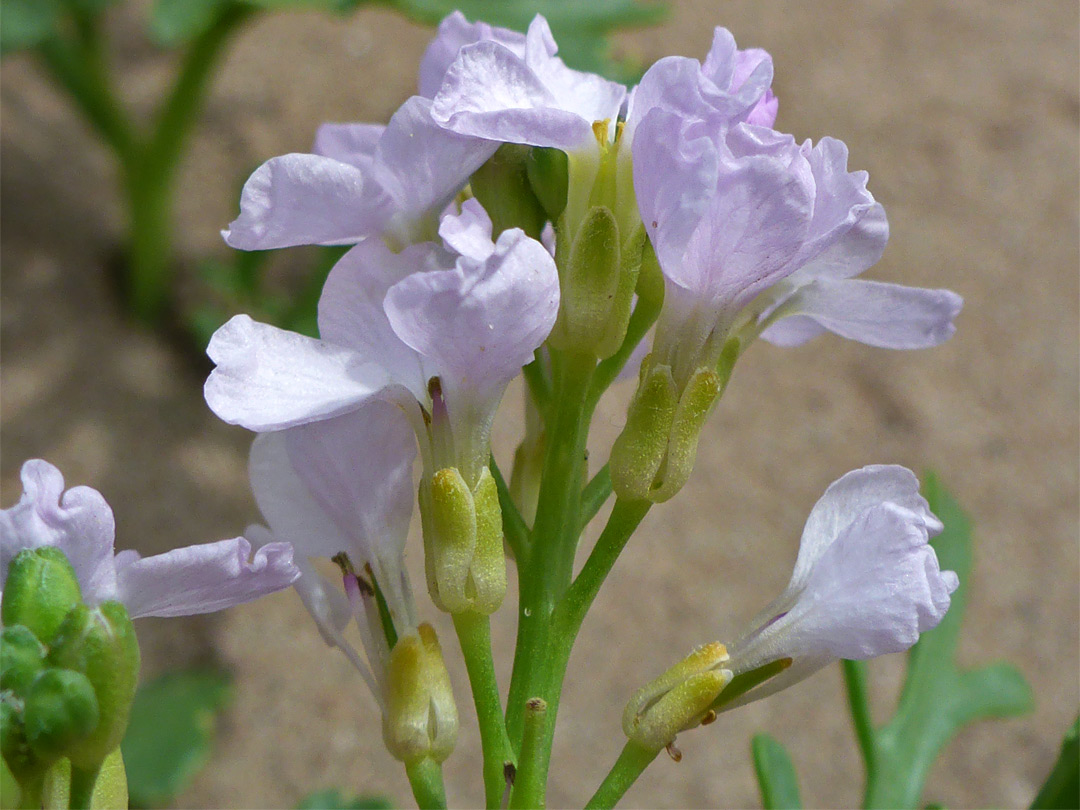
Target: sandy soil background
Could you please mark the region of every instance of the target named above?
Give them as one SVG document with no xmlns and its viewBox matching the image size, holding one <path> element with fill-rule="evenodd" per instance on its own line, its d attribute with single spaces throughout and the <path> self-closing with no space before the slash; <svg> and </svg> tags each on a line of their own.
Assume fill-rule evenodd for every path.
<svg viewBox="0 0 1080 810">
<path fill-rule="evenodd" d="M 618 38 L 618 49 L 647 63 L 669 52 L 703 57 L 716 24 L 729 26 L 743 47 L 764 46 L 775 56 L 781 127 L 802 137 L 839 136 L 889 212 L 893 239 L 873 278 L 956 289 L 967 299 L 955 339 L 932 352 L 889 353 L 827 337 L 795 350 L 758 347 L 741 363 L 728 394 L 707 429 L 696 474 L 676 501 L 653 512 L 598 600 L 573 657 L 554 761 L 550 806 L 583 803 L 623 743 L 618 718 L 630 692 L 699 642 L 728 637 L 787 581 L 805 514 L 830 480 L 871 461 L 936 468 L 977 521 L 977 558 L 960 660 L 968 666 L 1003 659 L 1019 665 L 1035 687 L 1039 706 L 1032 716 L 971 727 L 950 745 L 930 776 L 925 798 L 952 807 L 1027 806 L 1078 705 L 1078 117 L 1078 16 L 1075 2 L 1039 3 L 832 3 L 675 2 L 666 25 Z M 69 480 L 100 488 L 117 512 L 120 545 L 150 551 L 237 535 L 255 515 L 245 476 L 247 433 L 218 423 L 200 399 L 205 368 L 162 338 L 125 324 L 102 270 L 118 232 L 112 168 L 107 157 L 30 63 L 17 56 L 4 62 L 2 89 L 2 477 L 4 506 L 18 498 L 18 467 L 29 456 L 58 463 Z M 211 618 L 142 622 L 146 675 L 202 661 L 225 664 L 238 676 L 237 700 L 222 721 L 217 761 L 178 802 L 192 807 L 288 807 L 316 786 L 382 792 L 411 803 L 401 767 L 382 751 L 374 703 L 343 658 L 325 649 L 293 593 L 285 593 Z M 307 148 L 316 125 L 323 120 L 384 120 L 411 91 L 428 32 L 381 11 L 365 11 L 343 21 L 308 13 L 267 16 L 244 31 L 228 56 L 183 172 L 178 207 L 180 248 L 186 258 L 225 253 L 216 231 L 235 215 L 237 185 L 248 169 L 271 155 Z M 758 801 L 748 750 L 749 735 L 767 729 L 791 747 L 808 806 L 850 806 L 859 799 L 860 772 L 836 668 L 681 739 L 682 764 L 660 759 L 627 797 L 625 806 L 755 806 Z M 122 10 L 113 15 L 119 65 L 128 97 L 145 106 L 160 92 L 167 64 L 139 38 L 138 23 Z M 446 769 L 451 802 L 469 806 L 479 801 L 478 752 L 462 668 L 453 661 L 465 733 Z M 895 656 L 873 665 L 875 706 L 886 717 L 903 667 Z M 617 432 L 629 392 L 624 387 L 602 406 L 595 459 Z M 494 618 L 505 684 L 513 635 L 512 607 Z M 501 458 L 512 452 L 518 401 L 512 393 L 497 435 Z"/>
</svg>

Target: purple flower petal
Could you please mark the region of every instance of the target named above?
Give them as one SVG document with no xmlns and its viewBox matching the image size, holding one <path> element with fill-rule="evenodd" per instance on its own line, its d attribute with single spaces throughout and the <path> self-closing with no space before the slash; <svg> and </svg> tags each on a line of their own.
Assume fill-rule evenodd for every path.
<svg viewBox="0 0 1080 810">
<path fill-rule="evenodd" d="M 133 618 L 148 616 L 171 617 L 211 612 L 252 600 L 289 586 L 301 575 L 292 561 L 293 551 L 288 543 L 268 543 L 251 556 L 251 544 L 242 537 L 191 546 L 142 559 L 135 551 L 124 551 L 116 556 L 118 594 Z"/>
<path fill-rule="evenodd" d="M 230 246 L 245 250 L 261 250 L 307 244 L 341 245 L 354 243 L 378 229 L 392 214 L 392 201 L 372 178 L 371 173 L 335 159 L 316 155 L 294 153 L 270 159 L 256 170 L 245 184 L 242 194 L 240 215 L 222 235 Z"/>
<path fill-rule="evenodd" d="M 368 161 L 374 157 L 376 146 L 387 126 L 380 124 L 358 123 L 324 123 L 318 128 L 312 149 L 313 154 L 334 159 L 357 167 L 363 170 L 367 168 Z"/>
<path fill-rule="evenodd" d="M 84 599 L 93 603 L 114 598 L 116 593 L 116 575 L 113 563 L 113 544 L 115 525 L 112 510 L 100 493 L 90 487 L 80 486 L 64 491 L 64 478 L 56 467 L 41 459 L 33 459 L 25 462 L 20 470 L 24 493 L 16 505 L 0 512 L 0 587 L 6 578 L 10 562 L 23 549 L 53 546 L 64 552 L 76 572 Z"/>
<path fill-rule="evenodd" d="M 382 389 L 390 380 L 381 366 L 349 349 L 256 322 L 246 315 L 237 315 L 216 331 L 206 352 L 217 365 L 205 384 L 204 393 L 208 405 L 224 421 L 258 431 L 276 430 L 338 415 L 354 409 Z"/>
<path fill-rule="evenodd" d="M 493 41 L 505 47 L 524 60 L 525 54 L 525 36 L 512 30 L 492 26 L 483 22 L 469 23 L 461 11 L 454 11 L 440 22 L 437 34 L 426 50 L 420 64 L 418 87 L 419 95 L 432 99 L 437 94 L 447 71 L 456 59 L 462 47 L 482 41 Z"/>
</svg>

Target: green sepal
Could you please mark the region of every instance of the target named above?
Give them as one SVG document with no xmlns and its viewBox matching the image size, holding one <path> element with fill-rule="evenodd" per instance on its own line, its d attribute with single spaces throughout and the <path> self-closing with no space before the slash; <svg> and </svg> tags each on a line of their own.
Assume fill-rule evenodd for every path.
<svg viewBox="0 0 1080 810">
<path fill-rule="evenodd" d="M 9 770 L 21 786 L 39 783 L 47 765 L 34 754 L 27 740 L 22 713 L 22 702 L 9 693 L 0 698 L 0 753 Z"/>
<path fill-rule="evenodd" d="M 496 482 L 486 467 L 481 470 L 476 487 L 471 491 L 457 467 L 438 470 L 430 479 L 421 482 L 419 497 L 425 548 L 425 564 L 430 595 L 438 608 L 451 613 L 471 611 L 489 615 L 500 606 L 506 590 L 506 568 L 502 534 L 502 517 Z"/>
<path fill-rule="evenodd" d="M 24 549 L 17 554 L 10 564 L 4 586 L 0 616 L 5 627 L 24 625 L 45 645 L 51 644 L 65 617 L 72 608 L 81 602 L 81 591 L 74 568 L 60 549 L 48 545 L 33 549 Z"/>
<path fill-rule="evenodd" d="M 659 503 L 668 500 L 678 493 L 688 480 L 695 464 L 697 448 L 701 431 L 708 417 L 723 391 L 723 380 L 713 369 L 698 369 L 690 378 L 673 415 L 665 461 L 649 495 L 652 502 Z"/>
<path fill-rule="evenodd" d="M 612 446 L 609 467 L 613 490 L 619 498 L 626 500 L 641 500 L 649 498 L 653 483 L 664 462 L 673 418 L 678 404 L 678 394 L 669 365 L 651 365 L 647 358 L 642 367 L 642 378 L 629 407 L 625 427 Z"/>
<path fill-rule="evenodd" d="M 0 689 L 11 690 L 19 696 L 24 696 L 31 683 L 44 666 L 44 659 L 47 651 L 30 629 L 22 625 L 4 627 L 0 637 Z"/>
<path fill-rule="evenodd" d="M 505 230 L 516 227 L 521 229 L 532 238 L 539 239 L 547 218 L 544 207 L 535 194 L 528 175 L 530 147 L 517 144 L 504 144 L 470 177 L 470 187 L 474 196 L 482 205 L 492 219 L 494 239 Z"/>
<path fill-rule="evenodd" d="M 129 807 L 125 765 L 120 749 L 116 749 L 105 758 L 94 782 L 89 804 L 90 810 L 112 810 Z M 65 758 L 59 760 L 49 768 L 45 776 L 42 794 L 44 808 L 67 808 L 71 805 L 71 789 L 72 769 L 70 760 Z"/>
<path fill-rule="evenodd" d="M 556 148 L 535 147 L 530 150 L 526 163 L 527 178 L 537 199 L 551 222 L 557 222 L 566 205 L 568 182 L 568 161 L 566 153 Z"/>
<path fill-rule="evenodd" d="M 40 673 L 31 685 L 25 697 L 23 717 L 26 740 L 34 754 L 45 763 L 66 756 L 93 732 L 99 723 L 99 708 L 94 688 L 86 676 L 74 670 L 51 668 Z"/>
<path fill-rule="evenodd" d="M 447 758 L 456 744 L 458 717 L 450 680 L 435 631 L 429 624 L 423 623 L 414 631 L 402 635 L 390 654 L 387 670 L 383 717 L 383 739 L 388 750 L 399 761 L 410 764 L 426 759 L 441 762 Z"/>
<path fill-rule="evenodd" d="M 125 732 L 136 688 L 140 661 L 139 648 L 132 623 L 123 605 L 115 601 L 105 601 L 95 608 L 79 605 L 69 613 L 59 631 L 47 659 L 53 666 L 76 670 L 85 674 L 94 688 L 100 711 L 100 720 L 94 732 L 72 749 L 68 756 L 76 767 L 87 769 L 98 767 L 106 757 L 119 746 Z"/>
</svg>

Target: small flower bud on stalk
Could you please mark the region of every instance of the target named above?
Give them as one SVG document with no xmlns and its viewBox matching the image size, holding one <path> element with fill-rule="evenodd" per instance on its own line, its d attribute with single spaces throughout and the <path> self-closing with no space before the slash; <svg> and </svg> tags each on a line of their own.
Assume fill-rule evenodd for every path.
<svg viewBox="0 0 1080 810">
<path fill-rule="evenodd" d="M 444 468 L 421 482 L 419 498 L 423 528 L 426 568 L 430 595 L 439 608 L 451 613 L 471 611 L 487 615 L 495 611 L 501 603 L 506 591 L 506 565 L 503 547 L 501 510 L 495 481 L 487 467 L 481 470 L 476 486 L 471 490 L 457 468 Z"/>
<path fill-rule="evenodd" d="M 559 149 L 539 147 L 535 147 L 530 150 L 526 163 L 527 176 L 534 193 L 541 204 L 550 222 L 557 222 L 566 206 L 568 182 L 568 161 L 566 153 Z"/>
<path fill-rule="evenodd" d="M 107 601 L 94 608 L 80 604 L 69 613 L 59 630 L 48 657 L 49 664 L 83 673 L 92 685 L 99 706 L 100 720 L 92 733 L 65 753 L 77 769 L 96 770 L 108 754 L 115 750 L 123 738 L 136 688 L 140 656 L 133 626 L 124 606 L 120 602 Z"/>
<path fill-rule="evenodd" d="M 0 753 L 9 770 L 24 790 L 35 782 L 39 784 L 47 764 L 40 761 L 32 751 L 27 740 L 23 719 L 21 702 L 8 692 L 0 701 Z"/>
<path fill-rule="evenodd" d="M 44 645 L 51 642 L 69 610 L 81 601 L 82 595 L 74 568 L 60 549 L 50 546 L 21 550 L 11 562 L 3 588 L 2 604 L 0 612 L 4 626 L 25 625 Z"/>
<path fill-rule="evenodd" d="M 393 756 L 407 765 L 429 758 L 438 764 L 444 761 L 455 748 L 458 725 L 457 711 L 450 680 L 435 631 L 428 623 L 422 623 L 416 630 L 401 636 L 391 652 L 387 670 L 383 733 L 384 743 Z"/>
<path fill-rule="evenodd" d="M 24 705 L 24 725 L 27 742 L 35 755 L 43 762 L 48 763 L 68 755 L 93 732 L 99 723 L 100 713 L 94 688 L 86 676 L 73 670 L 50 668 L 40 673 L 28 689 Z"/>
<path fill-rule="evenodd" d="M 648 750 L 657 751 L 671 744 L 678 733 L 697 726 L 710 716 L 710 707 L 727 684 L 731 681 L 732 673 L 720 666 L 729 659 L 724 645 L 714 642 L 698 648 L 685 659 L 639 690 L 627 705 L 623 715 L 623 729 L 627 737 Z"/>
<path fill-rule="evenodd" d="M 529 147 L 515 144 L 503 144 L 497 152 L 470 177 L 470 185 L 473 195 L 483 206 L 493 220 L 492 236 L 496 237 L 505 230 L 518 227 L 535 240 L 539 238 L 547 217 L 544 208 L 534 191 L 528 176 Z"/>
<path fill-rule="evenodd" d="M 34 634 L 26 627 L 21 624 L 4 628 L 0 637 L 0 689 L 12 691 L 22 696 L 43 667 L 46 650 Z"/>
</svg>

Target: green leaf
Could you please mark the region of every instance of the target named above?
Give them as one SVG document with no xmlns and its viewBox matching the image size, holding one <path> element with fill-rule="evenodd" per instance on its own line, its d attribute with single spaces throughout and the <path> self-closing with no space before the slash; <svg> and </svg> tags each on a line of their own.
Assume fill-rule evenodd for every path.
<svg viewBox="0 0 1080 810">
<path fill-rule="evenodd" d="M 393 806 L 392 802 L 385 797 L 373 795 L 367 796 L 357 796 L 350 800 L 345 799 L 339 788 L 329 788 L 314 792 L 303 798 L 297 806 L 296 810 L 392 810 Z"/>
<path fill-rule="evenodd" d="M 1043 810 L 1073 808 L 1080 807 L 1080 717 L 1078 717 L 1066 734 L 1062 744 L 1060 755 L 1046 781 L 1031 805 L 1032 810 Z"/>
<path fill-rule="evenodd" d="M 980 719 L 1011 716 L 1030 711 L 1033 705 L 1032 691 L 1020 672 L 1010 664 L 1001 663 L 971 671 L 961 671 L 955 665 L 955 652 L 967 598 L 972 562 L 972 536 L 970 520 L 934 474 L 927 474 L 923 489 L 932 511 L 942 520 L 945 529 L 932 543 L 942 569 L 956 571 L 961 585 L 952 595 L 949 611 L 934 630 L 924 633 L 909 654 L 908 669 L 897 711 L 888 724 L 876 732 L 874 764 L 867 784 L 866 807 L 918 808 L 925 779 L 941 748 L 964 726 Z"/>
<path fill-rule="evenodd" d="M 763 809 L 768 810 L 793 810 L 802 807 L 795 770 L 789 755 L 783 745 L 776 739 L 766 734 L 756 734 L 752 741 L 752 753 L 755 770 L 761 792 Z"/>
<path fill-rule="evenodd" d="M 55 33 L 59 14 L 59 4 L 54 0 L 0 0 L 0 54 L 36 46 Z"/>
<path fill-rule="evenodd" d="M 158 43 L 166 47 L 175 46 L 194 38 L 210 28 L 221 8 L 229 3 L 229 0 L 155 0 L 151 13 L 150 26 L 151 34 Z"/>
<path fill-rule="evenodd" d="M 215 717 L 232 697 L 231 678 L 226 673 L 211 671 L 191 671 L 167 674 L 142 686 L 136 696 L 122 749 L 128 777 L 128 788 L 132 806 L 150 807 L 167 803 L 182 791 L 209 758 L 215 727 Z"/>
<path fill-rule="evenodd" d="M 538 12 L 546 18 L 559 45 L 559 55 L 572 68 L 603 73 L 617 79 L 630 79 L 634 72 L 611 63 L 605 34 L 615 29 L 655 24 L 667 13 L 666 4 L 636 0 L 591 0 L 587 3 L 562 0 L 389 0 L 389 4 L 416 20 L 434 25 L 453 10 L 461 10 L 470 21 L 482 20 L 493 25 L 524 31 Z"/>
</svg>

